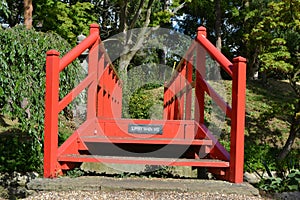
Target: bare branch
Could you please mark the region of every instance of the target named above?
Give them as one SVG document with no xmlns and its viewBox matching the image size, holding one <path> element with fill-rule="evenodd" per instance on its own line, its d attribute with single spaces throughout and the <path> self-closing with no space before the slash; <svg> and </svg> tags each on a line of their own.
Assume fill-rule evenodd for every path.
<svg viewBox="0 0 300 200">
<path fill-rule="evenodd" d="M 149 0 L 146 13 L 146 17 L 145 22 L 143 27 L 148 27 L 150 23 L 151 11 L 152 13 L 151 8 L 152 4 L 153 6 L 154 0 Z"/>
<path fill-rule="evenodd" d="M 185 6 L 186 2 L 184 2 L 177 7 L 171 10 L 171 13 L 174 15 L 175 14 L 181 9 Z"/>
<path fill-rule="evenodd" d="M 141 13 L 143 8 L 143 4 L 145 3 L 145 0 L 140 0 L 140 3 L 137 11 L 134 17 L 133 18 L 133 19 L 130 25 L 130 29 L 134 28 L 135 25 L 137 21 L 139 16 L 140 16 Z"/>
<path fill-rule="evenodd" d="M 121 6 L 120 13 L 120 30 L 121 32 L 125 32 L 127 29 L 127 21 L 126 23 L 127 17 L 127 0 L 123 0 L 125 1 L 121 1 L 121 3 L 120 8 Z"/>
</svg>

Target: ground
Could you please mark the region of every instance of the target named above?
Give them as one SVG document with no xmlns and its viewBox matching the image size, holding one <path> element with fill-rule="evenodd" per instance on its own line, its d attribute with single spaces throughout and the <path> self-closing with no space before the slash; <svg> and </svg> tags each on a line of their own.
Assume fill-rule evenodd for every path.
<svg viewBox="0 0 300 200">
<path fill-rule="evenodd" d="M 25 199 L 33 199 L 138 199 L 142 200 L 155 199 L 211 199 L 249 199 L 257 200 L 264 199 L 259 194 L 258 190 L 249 184 L 248 183 L 234 184 L 223 181 L 211 180 L 189 179 L 172 179 L 150 178 L 116 178 L 96 176 L 84 176 L 75 178 L 65 177 L 54 179 L 44 179 L 40 178 L 34 180 L 28 184 L 28 188 L 37 192 Z"/>
</svg>

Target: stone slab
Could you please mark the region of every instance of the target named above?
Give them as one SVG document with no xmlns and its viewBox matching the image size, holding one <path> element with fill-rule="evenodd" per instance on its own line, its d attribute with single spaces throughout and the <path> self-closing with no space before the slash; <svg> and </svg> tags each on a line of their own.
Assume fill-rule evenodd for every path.
<svg viewBox="0 0 300 200">
<path fill-rule="evenodd" d="M 259 191 L 251 185 L 247 183 L 237 184 L 230 183 L 225 181 L 213 180 L 187 179 L 172 179 L 150 178 L 117 178 L 97 176 L 83 176 L 75 178 L 65 177 L 50 179 L 38 178 L 33 180 L 27 184 L 28 189 L 32 190 L 41 191 L 70 191 L 74 190 L 91 191 L 96 191 L 100 190 L 109 191 L 132 190 L 139 191 L 143 190 L 158 191 L 171 191 L 192 192 L 194 191 L 206 193 L 236 194 L 241 194 L 249 196 L 259 196 Z"/>
</svg>

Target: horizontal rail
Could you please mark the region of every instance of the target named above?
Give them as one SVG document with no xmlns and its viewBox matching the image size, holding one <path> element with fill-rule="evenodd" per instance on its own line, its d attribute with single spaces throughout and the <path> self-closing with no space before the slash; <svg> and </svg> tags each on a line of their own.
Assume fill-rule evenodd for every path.
<svg viewBox="0 0 300 200">
<path fill-rule="evenodd" d="M 194 88 L 194 82 L 190 84 L 185 86 L 186 87 L 184 87 L 179 91 L 167 100 L 165 104 L 163 105 L 165 106 L 171 102 L 169 101 L 173 101 L 171 100 L 176 98 L 173 97 L 175 97 L 179 98 L 187 92 Z"/>
<path fill-rule="evenodd" d="M 178 71 L 180 67 L 181 67 L 184 62 L 189 62 L 189 61 L 193 54 L 196 46 L 197 42 L 194 40 L 185 54 L 185 56 L 181 59 L 179 63 L 176 67 L 175 69 Z"/>
<path fill-rule="evenodd" d="M 200 131 L 203 135 L 207 136 L 211 141 L 212 139 L 213 147 L 211 151 L 211 155 L 214 156 L 213 154 L 216 153 L 217 156 L 218 154 L 218 159 L 226 161 L 230 161 L 230 155 L 226 149 L 220 144 L 218 140 L 209 130 L 204 124 L 200 124 L 196 122 L 194 123 L 198 126 L 198 131 Z"/>
<path fill-rule="evenodd" d="M 223 99 L 204 79 L 200 79 L 200 82 L 201 86 L 206 92 L 213 100 L 221 109 L 226 115 L 227 117 L 231 118 L 232 113 L 232 109 Z"/>
<path fill-rule="evenodd" d="M 181 66 L 185 63 L 183 62 L 189 62 L 191 55 L 192 57 L 193 52 L 195 49 L 197 43 L 194 40 L 188 49 L 185 55 L 180 61 L 178 65 L 176 66 L 175 71 L 178 71 Z M 169 80 L 165 86 L 166 87 L 168 87 L 173 83 L 177 76 L 177 74 L 173 72 L 172 76 L 171 74 L 170 82 Z"/>
<path fill-rule="evenodd" d="M 173 158 L 169 158 L 143 157 L 131 157 L 125 156 L 127 157 L 93 155 L 81 155 L 72 154 L 68 155 L 63 155 L 58 157 L 58 161 L 67 162 L 99 162 L 106 163 L 129 164 L 140 164 L 155 165 L 178 166 L 187 166 L 210 167 L 220 167 L 225 168 L 229 167 L 229 162 L 219 160 L 207 159 L 185 159 Z"/>
<path fill-rule="evenodd" d="M 99 50 L 104 56 L 104 59 L 108 64 L 111 69 L 113 69 L 114 73 L 116 76 L 118 80 L 122 80 L 121 79 L 118 73 L 111 60 L 106 50 L 102 41 L 100 41 Z"/>
<path fill-rule="evenodd" d="M 180 97 L 183 95 L 188 91 L 190 91 L 193 87 L 193 85 L 191 84 L 189 84 L 184 87 L 178 92 L 173 96 L 177 95 L 175 96 Z"/>
<path fill-rule="evenodd" d="M 205 36 L 201 35 L 200 36 L 196 38 L 196 42 L 197 40 L 208 52 L 221 66 L 228 74 L 232 77 L 233 74 L 231 69 L 232 67 L 232 63 L 216 48 Z"/>
<path fill-rule="evenodd" d="M 92 46 L 99 38 L 99 34 L 96 32 L 94 33 L 93 33 L 86 38 L 79 44 L 70 51 L 62 58 L 61 58 L 59 67 L 59 71 L 61 71 L 78 57 L 86 50 Z"/>
<path fill-rule="evenodd" d="M 99 143 L 128 144 L 145 144 L 166 145 L 191 145 L 195 146 L 206 145 L 212 145 L 212 141 L 211 140 L 203 139 L 177 139 L 171 138 L 173 139 L 163 138 L 133 138 L 127 137 L 129 138 L 123 137 L 119 137 L 121 138 L 116 137 L 112 137 L 106 138 L 108 137 L 90 136 L 82 136 L 81 138 L 83 142 L 95 142 Z"/>
<path fill-rule="evenodd" d="M 88 76 L 82 81 L 69 93 L 60 101 L 59 102 L 59 112 L 63 110 L 66 106 L 76 98 L 80 93 L 81 92 L 91 84 L 95 78 L 96 74 L 94 73 Z"/>
</svg>

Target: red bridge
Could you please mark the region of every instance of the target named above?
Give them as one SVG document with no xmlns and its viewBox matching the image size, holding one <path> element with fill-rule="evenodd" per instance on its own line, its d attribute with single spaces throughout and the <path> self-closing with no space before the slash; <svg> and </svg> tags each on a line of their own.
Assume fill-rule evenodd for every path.
<svg viewBox="0 0 300 200">
<path fill-rule="evenodd" d="M 128 164 L 136 164 L 205 167 L 218 178 L 236 183 L 243 183 L 244 145 L 245 96 L 246 80 L 246 60 L 241 57 L 234 58 L 232 63 L 223 56 L 206 38 L 206 30 L 203 26 L 198 28 L 197 36 L 176 69 L 178 73 L 174 75 L 169 83 L 165 84 L 163 120 L 122 119 L 122 83 L 103 46 L 99 34 L 99 26 L 93 23 L 90 27 L 90 35 L 81 43 L 60 59 L 59 52 L 53 50 L 47 51 L 46 68 L 45 126 L 44 139 L 44 177 L 55 177 L 70 169 L 77 167 L 83 162 L 94 162 Z M 58 123 L 59 113 L 87 87 L 87 113 L 86 120 L 62 145 L 58 147 Z M 206 94 L 210 96 L 230 120 L 230 152 L 226 150 L 204 124 L 204 107 Z M 88 75 L 71 92 L 62 99 L 59 99 L 59 80 L 60 72 L 64 69 L 87 49 L 89 49 L 88 64 Z M 210 55 L 227 73 L 232 79 L 232 96 L 231 105 L 225 102 L 219 94 L 213 89 L 205 78 L 206 53 Z M 194 117 L 192 121 L 192 101 L 196 102 L 194 110 Z M 191 95 L 194 87 L 195 95 Z M 195 65 L 196 70 L 192 70 Z"/>
</svg>

